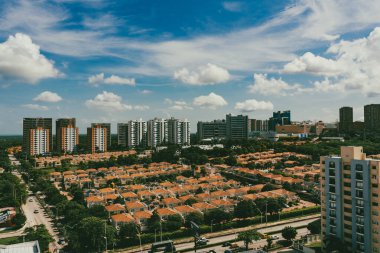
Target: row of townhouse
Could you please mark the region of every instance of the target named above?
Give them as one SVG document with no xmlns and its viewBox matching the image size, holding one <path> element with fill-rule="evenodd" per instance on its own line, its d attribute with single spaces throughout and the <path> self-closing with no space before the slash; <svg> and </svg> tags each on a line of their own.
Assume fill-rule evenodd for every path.
<svg viewBox="0 0 380 253">
<path fill-rule="evenodd" d="M 297 184 L 302 183 L 305 181 L 303 179 L 286 176 L 264 172 L 264 171 L 253 169 L 253 170 L 246 168 L 235 168 L 234 170 L 236 174 L 237 173 L 249 176 L 249 177 L 256 178 L 256 180 L 259 176 L 266 179 L 271 182 L 275 184 L 281 185 L 285 183 L 293 184 Z"/>
<path fill-rule="evenodd" d="M 58 172 L 52 172 L 50 175 L 50 181 L 55 182 L 61 182 L 63 179 L 64 186 L 67 188 L 74 184 L 75 184 L 82 188 L 82 187 L 87 186 L 87 188 L 92 187 L 99 188 L 105 186 L 110 180 L 119 179 L 121 184 L 124 185 L 132 182 L 136 179 L 141 178 L 147 178 L 181 173 L 187 170 L 190 170 L 190 167 L 183 165 L 169 165 L 163 166 L 162 165 L 148 166 L 147 168 L 141 167 L 116 167 L 93 169 L 70 171 L 66 171 L 62 173 Z"/>
<path fill-rule="evenodd" d="M 294 156 L 300 158 L 306 158 L 308 157 L 302 154 L 298 154 L 293 152 L 284 152 L 276 153 L 272 150 L 269 151 L 261 152 L 250 153 L 239 155 L 237 158 L 237 162 L 241 164 L 247 164 L 251 163 L 258 164 L 272 163 L 276 163 L 282 160 L 282 159 L 287 158 L 291 156 Z"/>
<path fill-rule="evenodd" d="M 126 156 L 137 154 L 135 150 L 129 150 L 127 151 L 121 151 L 109 152 L 99 153 L 83 154 L 73 155 L 51 156 L 53 157 L 47 156 L 37 157 L 36 159 L 36 163 L 37 167 L 40 167 L 45 165 L 45 164 L 49 165 L 53 164 L 57 166 L 61 165 L 61 160 L 65 160 L 69 161 L 71 165 L 77 165 L 82 162 L 85 163 L 92 161 L 96 162 L 109 160 L 111 157 Z"/>
<path fill-rule="evenodd" d="M 144 228 L 152 212 L 156 210 L 160 217 L 164 220 L 169 216 L 179 214 L 184 219 L 190 212 L 199 212 L 203 213 L 213 209 L 219 208 L 228 212 L 232 212 L 237 202 L 250 197 L 250 191 L 260 192 L 264 185 L 259 185 L 240 187 L 238 183 L 232 180 L 227 181 L 219 175 L 213 175 L 208 177 L 198 179 L 190 178 L 185 179 L 183 176 L 178 176 L 176 182 L 163 182 L 154 187 L 142 185 L 128 185 L 117 189 L 113 188 L 105 188 L 94 191 L 86 199 L 87 206 L 90 207 L 94 205 L 105 205 L 110 218 L 115 226 L 119 226 L 123 223 L 134 222 L 140 225 Z M 272 198 L 283 197 L 288 201 L 294 201 L 296 197 L 294 193 L 280 189 L 269 192 L 256 193 L 255 198 L 274 197 Z M 113 203 L 119 196 L 125 201 L 124 205 Z M 213 180 L 217 178 L 223 181 L 214 181 L 214 186 L 210 183 L 205 183 L 206 178 Z M 190 206 L 186 204 L 188 199 L 194 199 L 195 203 Z M 177 181 L 184 181 L 190 184 L 181 184 Z M 219 189 L 220 185 L 215 183 L 223 183 L 224 187 Z M 206 192 L 196 193 L 200 188 Z M 229 188 L 224 191 L 227 185 Z"/>
</svg>

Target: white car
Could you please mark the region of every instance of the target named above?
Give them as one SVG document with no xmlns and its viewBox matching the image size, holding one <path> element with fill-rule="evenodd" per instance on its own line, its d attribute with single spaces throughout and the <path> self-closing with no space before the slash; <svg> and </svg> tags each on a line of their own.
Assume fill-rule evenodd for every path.
<svg viewBox="0 0 380 253">
<path fill-rule="evenodd" d="M 272 235 L 269 237 L 273 240 L 277 240 L 280 239 L 278 235 Z"/>
</svg>

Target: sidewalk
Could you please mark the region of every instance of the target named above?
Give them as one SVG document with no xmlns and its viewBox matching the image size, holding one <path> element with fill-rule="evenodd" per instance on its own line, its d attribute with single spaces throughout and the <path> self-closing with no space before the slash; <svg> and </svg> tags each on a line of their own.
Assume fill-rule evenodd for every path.
<svg viewBox="0 0 380 253">
<path fill-rule="evenodd" d="M 238 233 L 249 230 L 255 229 L 268 228 L 273 227 L 279 225 L 288 224 L 296 221 L 300 221 L 307 220 L 320 217 L 320 214 L 313 214 L 315 215 L 311 215 L 300 217 L 295 218 L 280 220 L 282 221 L 271 222 L 267 224 L 263 223 L 264 224 L 258 224 L 250 226 L 222 231 L 220 231 L 212 233 L 202 234 L 207 238 L 212 238 L 229 235 Z M 130 253 L 140 252 L 140 247 L 138 246 L 134 246 L 134 247 L 123 249 L 115 250 L 115 252 Z M 193 242 L 193 237 L 187 237 L 185 238 L 177 239 L 173 240 L 174 244 L 179 244 Z M 141 246 L 144 251 L 150 249 L 151 245 L 152 244 L 146 244 Z"/>
</svg>

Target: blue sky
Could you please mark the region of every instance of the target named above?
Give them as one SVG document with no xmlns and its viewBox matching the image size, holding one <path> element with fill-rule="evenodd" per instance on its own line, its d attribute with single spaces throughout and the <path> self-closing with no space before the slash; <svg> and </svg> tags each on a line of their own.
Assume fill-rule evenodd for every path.
<svg viewBox="0 0 380 253">
<path fill-rule="evenodd" d="M 345 1 L 341 0 L 274 0 L 224 1 L 210 0 L 174 1 L 136 0 L 120 1 L 98 0 L 15 0 L 0 2 L 0 127 L 0 134 L 21 134 L 22 117 L 76 117 L 82 134 L 91 122 L 105 121 L 113 123 L 113 132 L 116 132 L 116 123 L 133 119 L 171 116 L 190 119 L 194 132 L 197 120 L 211 120 L 225 117 L 226 113 L 247 114 L 252 118 L 267 119 L 274 110 L 292 110 L 292 119 L 335 121 L 338 116 L 338 108 L 345 105 L 353 105 L 355 119 L 363 119 L 363 104 L 379 103 L 380 85 L 380 75 L 378 69 L 380 58 L 380 3 L 374 0 Z"/>
</svg>

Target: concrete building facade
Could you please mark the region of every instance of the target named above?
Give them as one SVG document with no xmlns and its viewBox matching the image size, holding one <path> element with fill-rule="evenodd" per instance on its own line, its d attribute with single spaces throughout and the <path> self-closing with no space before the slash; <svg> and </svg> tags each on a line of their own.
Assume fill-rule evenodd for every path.
<svg viewBox="0 0 380 253">
<path fill-rule="evenodd" d="M 52 151 L 53 147 L 52 124 L 52 118 L 23 118 L 23 138 L 22 151 L 30 155 L 34 155 L 45 154 Z M 41 141 L 42 143 L 38 143 Z"/>
<path fill-rule="evenodd" d="M 380 179 L 380 160 L 367 159 L 362 147 L 342 146 L 340 156 L 329 156 L 321 157 L 320 163 L 321 167 L 321 194 L 322 216 L 322 235 L 325 239 L 333 237 L 339 239 L 347 248 L 347 252 L 356 252 L 360 253 L 379 252 L 380 246 L 380 201 L 379 197 L 380 193 L 379 187 Z"/>
</svg>

